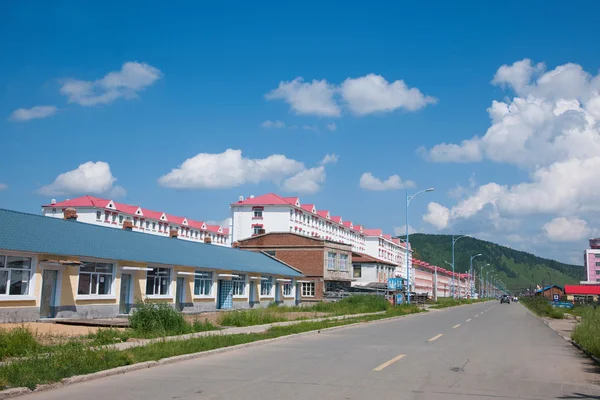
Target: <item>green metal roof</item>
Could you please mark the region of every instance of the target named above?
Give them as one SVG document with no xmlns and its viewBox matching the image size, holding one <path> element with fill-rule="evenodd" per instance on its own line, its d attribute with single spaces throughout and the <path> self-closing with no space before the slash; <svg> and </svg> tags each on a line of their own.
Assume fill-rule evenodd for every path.
<svg viewBox="0 0 600 400">
<path fill-rule="evenodd" d="M 191 242 L 174 238 L 161 237 L 148 234 L 60 219 L 0 209 L 0 249 L 7 250 L 70 256 L 89 257 L 111 260 L 196 267 L 297 277 L 302 276 L 300 272 L 265 254 L 209 244 Z"/>
</svg>

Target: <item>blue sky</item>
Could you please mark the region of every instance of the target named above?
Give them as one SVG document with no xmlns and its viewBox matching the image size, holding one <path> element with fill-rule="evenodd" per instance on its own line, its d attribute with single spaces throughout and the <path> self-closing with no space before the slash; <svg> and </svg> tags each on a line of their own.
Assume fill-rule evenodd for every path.
<svg viewBox="0 0 600 400">
<path fill-rule="evenodd" d="M 0 159 L 0 207 L 37 213 L 51 198 L 64 199 L 87 193 L 203 220 L 221 220 L 229 215 L 228 205 L 240 196 L 270 192 L 292 195 L 364 225 L 390 231 L 405 224 L 403 188 L 408 184 L 411 191 L 434 186 L 437 191 L 419 196 L 410 206 L 410 224 L 416 231 L 466 233 L 559 260 L 580 263 L 586 237 L 597 233 L 595 214 L 600 192 L 590 188 L 597 172 L 566 189 L 573 195 L 553 204 L 562 194 L 541 189 L 561 187 L 555 175 L 542 182 L 540 176 L 578 162 L 566 175 L 593 170 L 599 136 L 596 119 L 600 54 L 596 49 L 599 3 L 580 1 L 568 6 L 558 1 L 502 2 L 374 2 L 353 5 L 330 2 L 210 3 L 104 2 L 100 5 L 71 1 L 44 2 L 22 1 L 0 3 L 0 127 L 3 155 Z M 508 144 L 488 132 L 493 123 L 515 126 L 501 110 L 495 122 L 487 111 L 495 100 L 512 106 L 514 118 L 524 118 Z M 579 102 L 557 118 L 560 100 Z M 516 111 L 520 100 L 546 111 Z M 377 180 L 360 184 L 364 173 L 371 173 Z M 327 154 L 337 156 L 337 162 L 321 163 Z M 58 175 L 76 170 L 65 179 Z M 531 140 L 518 144 L 524 134 Z M 570 137 L 573 128 L 582 135 Z M 457 147 L 439 147 L 443 142 Z"/>
</svg>

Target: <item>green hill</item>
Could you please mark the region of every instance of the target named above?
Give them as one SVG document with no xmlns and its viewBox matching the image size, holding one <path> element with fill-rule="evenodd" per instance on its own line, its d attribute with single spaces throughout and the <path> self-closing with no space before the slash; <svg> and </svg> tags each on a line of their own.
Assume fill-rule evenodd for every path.
<svg viewBox="0 0 600 400">
<path fill-rule="evenodd" d="M 470 255 L 483 254 L 473 260 L 473 264 L 476 268 L 476 273 L 479 274 L 480 266 L 490 263 L 483 271 L 494 271 L 511 291 L 520 292 L 530 288 L 535 289 L 536 285 L 546 285 L 550 283 L 561 285 L 578 282 L 586 279 L 584 267 L 567 264 L 548 259 L 542 258 L 526 252 L 516 250 L 490 242 L 469 237 L 465 237 L 457 241 L 455 245 L 455 271 L 460 272 L 468 272 Z M 444 262 L 452 262 L 452 235 L 414 234 L 410 236 L 410 241 L 416 253 L 415 257 L 431 264 L 448 269 L 452 268 Z"/>
</svg>

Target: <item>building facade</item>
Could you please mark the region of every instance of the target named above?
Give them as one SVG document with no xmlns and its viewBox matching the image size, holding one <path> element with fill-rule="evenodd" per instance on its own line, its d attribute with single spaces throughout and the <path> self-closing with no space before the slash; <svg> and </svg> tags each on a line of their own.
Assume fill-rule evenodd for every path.
<svg viewBox="0 0 600 400">
<path fill-rule="evenodd" d="M 368 229 L 356 223 L 334 215 L 329 210 L 320 210 L 313 204 L 301 204 L 299 197 L 283 197 L 272 193 L 245 199 L 241 197 L 238 202 L 230 204 L 231 212 L 230 241 L 234 243 L 262 233 L 285 232 L 350 245 L 352 251 L 366 254 L 384 261 L 393 262 L 397 267 L 395 274 L 406 278 L 406 248 L 404 243 L 388 234 L 384 234 L 381 229 Z M 411 265 L 411 253 L 410 250 L 408 264 Z"/>
<path fill-rule="evenodd" d="M 204 222 L 176 216 L 163 212 L 150 210 L 139 206 L 125 204 L 106 199 L 102 199 L 90 196 L 84 196 L 59 202 L 53 201 L 49 204 L 42 206 L 42 215 L 62 219 L 66 208 L 74 208 L 77 212 L 79 222 L 121 229 L 125 221 L 131 221 L 134 231 L 158 236 L 169 237 L 172 230 L 176 231 L 180 239 L 198 243 L 207 242 L 222 246 L 231 246 L 229 228 L 224 228 L 217 225 L 209 225 Z"/>
<path fill-rule="evenodd" d="M 271 233 L 261 234 L 249 238 L 236 241 L 235 246 L 243 250 L 263 252 L 284 262 L 300 271 L 305 276 L 299 281 L 300 299 L 303 303 L 320 301 L 339 291 L 346 291 L 351 287 L 352 271 L 352 251 L 349 245 L 313 237 L 309 237 L 294 233 L 275 232 Z"/>
<path fill-rule="evenodd" d="M 584 266 L 586 270 L 587 283 L 600 283 L 600 238 L 589 239 L 590 248 L 584 251 Z"/>
<path fill-rule="evenodd" d="M 353 280 L 351 284 L 353 286 L 364 286 L 370 283 L 383 283 L 387 284 L 389 278 L 395 277 L 397 265 L 389 261 L 385 261 L 365 254 L 353 252 L 352 255 L 352 276 Z"/>
<path fill-rule="evenodd" d="M 274 302 L 292 305 L 299 303 L 300 272 L 286 264 L 264 254 L 240 251 L 235 249 L 181 240 L 177 235 L 167 238 L 132 231 L 131 221 L 126 221 L 122 230 L 76 222 L 77 215 L 75 209 L 66 209 L 66 220 L 4 210 L 0 210 L 0 290 L 0 322 L 15 322 L 32 321 L 45 318 L 106 318 L 130 313 L 138 300 L 167 303 L 182 311 L 196 312 L 256 307 L 264 307 Z"/>
</svg>

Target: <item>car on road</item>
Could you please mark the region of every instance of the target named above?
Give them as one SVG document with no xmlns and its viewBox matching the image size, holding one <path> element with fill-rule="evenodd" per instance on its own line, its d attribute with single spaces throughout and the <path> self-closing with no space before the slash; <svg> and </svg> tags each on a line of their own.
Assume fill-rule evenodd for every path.
<svg viewBox="0 0 600 400">
<path fill-rule="evenodd" d="M 510 304 L 510 297 L 507 295 L 502 295 L 500 299 L 500 303 L 503 304 L 501 303 L 506 303 Z"/>
</svg>

